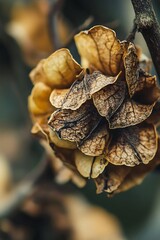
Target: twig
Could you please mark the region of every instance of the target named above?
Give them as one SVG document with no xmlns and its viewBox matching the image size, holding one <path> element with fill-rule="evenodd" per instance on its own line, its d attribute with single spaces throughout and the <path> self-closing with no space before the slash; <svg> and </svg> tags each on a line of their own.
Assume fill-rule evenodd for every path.
<svg viewBox="0 0 160 240">
<path fill-rule="evenodd" d="M 72 33 L 71 33 L 66 42 L 66 46 L 61 46 L 64 47 L 68 47 L 73 40 L 74 40 L 74 36 L 81 31 L 85 29 L 94 21 L 94 17 L 93 16 L 89 16 L 82 24 L 75 29 L 73 29 Z"/>
<path fill-rule="evenodd" d="M 92 23 L 94 19 L 93 16 L 89 16 L 81 25 L 74 29 L 73 30 L 70 34 L 70 35 L 67 40 L 66 38 L 66 42 L 65 46 L 62 43 L 59 33 L 59 29 L 57 28 L 60 14 L 61 13 L 64 2 L 64 0 L 56 0 L 56 1 L 52 6 L 49 16 L 49 26 L 52 42 L 53 42 L 54 50 L 56 50 L 63 47 L 66 47 L 73 41 L 74 37 L 74 35 L 80 31 L 84 30 L 87 27 Z"/>
<path fill-rule="evenodd" d="M 131 0 L 132 4 L 134 8 L 135 14 L 135 23 L 139 32 L 141 32 L 146 42 L 150 52 L 155 68 L 159 78 L 160 78 L 160 27 L 155 14 L 152 4 L 151 0 Z"/>
<path fill-rule="evenodd" d="M 126 40 L 129 42 L 133 42 L 135 38 L 135 35 L 137 31 L 137 26 L 135 22 L 134 20 L 134 23 L 133 28 Z"/>
<path fill-rule="evenodd" d="M 53 44 L 55 50 L 59 49 L 61 46 L 61 42 L 59 34 L 59 29 L 57 28 L 58 24 L 58 19 L 59 15 L 64 3 L 64 0 L 56 0 L 51 7 L 51 10 L 49 14 L 49 26 L 51 37 Z"/>
<path fill-rule="evenodd" d="M 0 219 L 6 217 L 22 203 L 27 196 L 33 192 L 34 188 L 33 188 L 35 184 L 45 171 L 47 167 L 48 163 L 47 158 L 45 153 L 40 162 L 23 180 L 6 195 L 2 198 L 0 200 Z"/>
</svg>

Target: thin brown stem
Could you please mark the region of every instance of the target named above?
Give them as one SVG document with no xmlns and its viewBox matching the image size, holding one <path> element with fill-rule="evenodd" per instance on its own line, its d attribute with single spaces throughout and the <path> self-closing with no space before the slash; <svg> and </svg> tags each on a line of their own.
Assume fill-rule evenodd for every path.
<svg viewBox="0 0 160 240">
<path fill-rule="evenodd" d="M 137 24 L 136 26 L 135 21 L 133 27 L 133 28 L 129 35 L 128 36 L 126 40 L 129 42 L 133 42 L 135 38 L 135 35 L 137 31 Z"/>
<path fill-rule="evenodd" d="M 14 187 L 13 188 L 12 190 L 2 197 L 1 196 L 0 213 L 0 219 L 6 217 L 22 203 L 26 197 L 30 195 L 33 192 L 35 183 L 37 182 L 44 173 L 47 168 L 49 160 L 47 158 L 45 153 L 40 162 L 29 174 Z"/>
<path fill-rule="evenodd" d="M 134 8 L 135 14 L 135 23 L 139 32 L 141 32 L 146 42 L 152 58 L 155 68 L 159 78 L 160 78 L 160 27 L 158 22 L 152 5 L 152 1 L 150 0 L 131 0 L 132 4 Z"/>
</svg>

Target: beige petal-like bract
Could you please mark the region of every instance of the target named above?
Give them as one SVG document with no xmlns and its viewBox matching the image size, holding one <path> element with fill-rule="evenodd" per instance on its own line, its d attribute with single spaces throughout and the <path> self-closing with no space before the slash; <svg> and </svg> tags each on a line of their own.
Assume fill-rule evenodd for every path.
<svg viewBox="0 0 160 240">
<path fill-rule="evenodd" d="M 28 98 L 28 108 L 32 116 L 33 114 L 35 118 L 35 116 L 43 115 L 44 113 L 44 109 L 39 108 L 35 103 L 33 99 L 33 97 L 31 94 Z"/>
<path fill-rule="evenodd" d="M 40 61 L 35 68 L 31 71 L 29 75 L 31 80 L 32 80 L 33 84 L 35 84 L 39 82 L 42 82 L 46 84 L 47 85 L 48 85 L 47 82 L 47 78 L 45 74 L 43 69 L 43 65 L 45 61 L 45 59 L 44 59 Z"/>
<path fill-rule="evenodd" d="M 109 121 L 109 126 L 111 129 L 120 128 L 124 128 L 126 127 L 135 125 L 140 123 L 147 119 L 150 115 L 154 106 L 154 104 L 150 105 L 146 105 L 137 103 L 131 99 L 125 99 L 124 101 L 118 109 L 112 116 L 108 121 Z"/>
<path fill-rule="evenodd" d="M 115 77 L 108 77 L 104 75 L 98 71 L 95 71 L 91 74 L 85 74 L 83 79 L 78 79 L 78 80 L 74 82 L 69 91 L 64 98 L 64 101 L 62 105 L 62 109 L 68 109 L 75 110 L 79 108 L 83 103 L 90 99 L 91 99 L 92 95 L 98 91 L 106 86 L 114 83 L 117 79 L 119 75 L 119 74 Z"/>
<path fill-rule="evenodd" d="M 50 140 L 49 135 L 49 127 L 47 123 L 48 123 L 48 119 L 50 115 L 46 114 L 45 115 L 41 115 L 33 116 L 32 117 L 34 124 L 31 130 L 31 133 L 34 134 L 42 140 L 43 138 L 48 144 Z"/>
<path fill-rule="evenodd" d="M 126 80 L 128 87 L 129 93 L 131 97 L 133 96 L 138 85 L 139 73 L 139 64 L 138 57 L 136 53 L 136 49 L 133 43 L 130 43 L 126 54 L 124 58 L 124 62 L 125 70 Z"/>
<path fill-rule="evenodd" d="M 63 110 L 58 110 L 52 114 L 48 123 L 53 130 L 57 133 L 60 138 L 71 141 L 76 142 L 79 144 L 93 132 L 93 131 L 98 125 L 100 121 L 100 117 L 98 113 L 94 107 L 92 103 L 88 102 L 84 103 L 79 109 L 74 111 L 65 109 Z"/>
<path fill-rule="evenodd" d="M 64 88 L 69 87 L 80 73 L 82 69 L 78 63 L 74 60 L 71 54 L 68 49 L 63 48 L 63 49 L 58 50 L 48 57 L 48 58 L 41 60 L 39 64 L 31 71 L 30 76 L 31 79 L 34 84 L 38 82 L 42 82 L 49 86 L 53 89 L 54 88 Z"/>
<path fill-rule="evenodd" d="M 85 154 L 91 156 L 98 156 L 102 154 L 107 143 L 109 138 L 109 134 L 108 129 L 106 125 L 107 124 L 103 124 L 103 126 L 100 122 L 100 125 L 90 134 L 88 138 L 84 139 L 79 145 L 78 143 L 78 148 Z"/>
<path fill-rule="evenodd" d="M 107 120 L 113 115 L 122 103 L 125 97 L 126 86 L 124 81 L 117 81 L 117 82 L 111 85 L 105 87 L 93 95 L 93 102 L 98 111 L 101 116 L 106 117 Z"/>
<path fill-rule="evenodd" d="M 91 30 L 81 32 L 75 36 L 75 41 L 80 55 L 86 67 L 88 61 L 88 67 L 92 66 L 96 69 L 107 75 L 114 76 L 116 76 L 120 71 L 122 63 L 123 48 L 122 47 L 119 40 L 116 37 L 116 35 L 114 31 L 106 27 L 102 26 L 96 26 L 90 29 Z"/>
<path fill-rule="evenodd" d="M 75 151 L 75 163 L 78 170 L 83 177 L 94 178 L 98 177 L 104 170 L 108 163 L 104 157 L 103 155 L 96 157 L 87 156 L 79 151 Z"/>
<path fill-rule="evenodd" d="M 48 85 L 52 87 L 53 88 L 65 88 L 70 86 L 75 80 L 77 76 L 78 75 L 79 75 L 82 70 L 82 69 L 79 64 L 75 61 L 69 51 L 69 50 L 64 48 L 56 51 L 44 61 L 43 65 L 43 69 L 46 76 Z"/>
<path fill-rule="evenodd" d="M 40 82 L 38 83 L 33 87 L 31 95 L 32 95 L 33 100 L 39 109 L 43 109 L 43 112 L 49 112 L 54 110 L 53 106 L 51 105 L 49 101 L 49 97 L 51 93 L 51 88 L 44 84 L 45 83 Z"/>
<path fill-rule="evenodd" d="M 51 92 L 51 88 L 44 84 L 45 83 L 38 82 L 33 88 L 31 94 L 28 99 L 28 105 L 29 111 L 33 114 L 37 116 L 39 115 L 43 115 L 48 113 L 53 112 L 54 108 L 50 103 L 49 101 L 49 97 Z"/>
<path fill-rule="evenodd" d="M 51 104 L 56 108 L 61 108 L 64 102 L 64 97 L 65 99 L 67 92 L 68 94 L 69 89 L 54 89 L 51 94 L 49 99 L 50 99 Z"/>
<path fill-rule="evenodd" d="M 99 155 L 101 156 L 98 156 L 94 158 L 94 163 L 93 161 L 92 167 L 91 178 L 97 178 L 104 170 L 108 164 L 108 162 L 104 157 L 104 155 Z"/>
<path fill-rule="evenodd" d="M 75 151 L 75 164 L 77 168 L 77 169 L 83 177 L 90 177 L 91 173 L 91 171 L 93 163 L 93 157 L 89 156 L 87 156 L 79 151 L 77 151 L 79 150 Z"/>
<path fill-rule="evenodd" d="M 65 140 L 63 140 L 59 138 L 58 137 L 56 133 L 51 129 L 49 127 L 48 132 L 49 130 L 49 136 L 50 142 L 54 143 L 57 147 L 71 149 L 76 149 L 77 147 L 75 143 Z"/>
<path fill-rule="evenodd" d="M 130 166 L 132 167 L 141 163 L 148 164 L 154 157 L 156 153 L 157 149 L 157 138 L 156 131 L 153 125 L 151 124 L 143 123 L 136 126 L 134 126 L 127 128 L 116 130 L 116 132 L 113 132 L 113 136 L 109 145 L 107 149 L 106 150 L 106 159 L 111 163 L 115 165 L 123 165 Z"/>
</svg>

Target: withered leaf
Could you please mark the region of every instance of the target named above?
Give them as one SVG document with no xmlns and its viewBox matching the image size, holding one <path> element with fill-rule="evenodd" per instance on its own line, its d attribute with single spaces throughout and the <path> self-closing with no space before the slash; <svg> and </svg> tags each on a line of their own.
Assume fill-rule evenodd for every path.
<svg viewBox="0 0 160 240">
<path fill-rule="evenodd" d="M 74 160 L 75 158 L 75 164 L 77 168 L 77 169 L 83 177 L 90 177 L 92 165 L 93 163 L 93 157 L 89 156 L 87 156 L 81 152 L 77 150 L 76 152 L 75 150 Z"/>
<path fill-rule="evenodd" d="M 82 69 L 78 63 L 74 60 L 71 54 L 68 49 L 63 48 L 59 50 L 58 50 L 48 57 L 43 63 L 43 70 L 45 75 L 47 79 L 47 85 L 51 86 L 53 88 L 66 88 L 70 86 L 74 81 L 76 79 L 77 75 L 79 75 L 82 70 Z"/>
<path fill-rule="evenodd" d="M 29 76 L 32 81 L 34 85 L 39 82 L 46 83 L 44 84 L 48 85 L 47 82 L 47 78 L 45 74 L 43 69 L 43 65 L 45 61 L 45 59 L 42 59 L 37 65 L 35 68 L 33 68 L 29 75 Z"/>
<path fill-rule="evenodd" d="M 73 83 L 69 91 L 64 98 L 62 105 L 62 109 L 68 109 L 75 110 L 79 108 L 82 104 L 92 97 L 93 94 L 101 89 L 106 86 L 114 83 L 117 79 L 119 75 L 119 74 L 115 77 L 108 77 L 104 75 L 98 71 L 95 71 L 91 74 L 85 74 L 83 79 L 79 79 Z"/>
<path fill-rule="evenodd" d="M 123 128 L 141 123 L 142 122 L 146 119 L 148 118 L 152 111 L 154 104 L 150 105 L 145 105 L 137 103 L 131 99 L 125 99 L 124 101 L 118 109 L 109 120 L 109 127 L 112 129 L 119 128 Z"/>
<path fill-rule="evenodd" d="M 44 115 L 48 113 L 53 112 L 54 108 L 53 107 L 50 103 L 49 101 L 49 97 L 52 91 L 50 87 L 49 87 L 45 84 L 41 82 L 39 82 L 33 87 L 30 97 L 29 95 L 28 103 L 30 112 L 37 116 L 40 115 Z"/>
<path fill-rule="evenodd" d="M 129 93 L 131 97 L 133 96 L 138 85 L 139 73 L 139 65 L 138 56 L 137 56 L 135 47 L 133 43 L 130 43 L 126 54 L 124 58 L 124 62 L 125 70 L 126 80 L 128 87 Z"/>
<path fill-rule="evenodd" d="M 106 169 L 104 174 L 105 182 L 105 186 L 104 191 L 108 192 L 106 193 L 111 193 L 118 189 L 118 188 L 122 183 L 127 175 L 129 174 L 132 169 L 131 167 L 123 166 L 117 166 L 110 164 L 109 163 Z"/>
<path fill-rule="evenodd" d="M 64 99 L 69 90 L 70 89 L 54 89 L 51 94 L 50 97 L 50 102 L 53 106 L 57 108 L 61 108 L 64 101 Z"/>
<path fill-rule="evenodd" d="M 103 155 L 96 157 L 87 156 L 79 151 L 75 151 L 75 163 L 78 170 L 82 176 L 91 178 L 95 178 L 99 176 L 104 170 L 108 163 L 104 157 Z"/>
<path fill-rule="evenodd" d="M 92 103 L 88 102 L 84 103 L 79 109 L 74 111 L 70 110 L 58 110 L 56 111 L 52 114 L 48 123 L 50 127 L 54 129 L 60 138 L 71 141 L 76 142 L 81 146 L 81 142 L 91 134 L 100 122 L 101 118 L 98 113 L 94 107 Z"/>
<path fill-rule="evenodd" d="M 56 146 L 60 148 L 72 149 L 76 149 L 77 147 L 75 142 L 71 142 L 66 140 L 59 139 L 57 135 L 53 130 L 49 128 L 48 130 L 49 132 L 49 141 Z"/>
<path fill-rule="evenodd" d="M 155 129 L 153 125 L 151 124 L 143 123 L 136 126 L 134 126 L 127 128 L 117 130 L 113 133 L 113 137 L 106 151 L 106 159 L 110 162 L 115 165 L 123 165 L 130 166 L 132 167 L 141 163 L 148 164 L 149 161 L 152 160 L 157 150 L 157 138 Z"/>
<path fill-rule="evenodd" d="M 94 104 L 98 111 L 101 116 L 106 117 L 107 120 L 113 115 L 122 103 L 125 97 L 125 93 L 126 87 L 125 82 L 121 80 L 117 80 L 114 84 L 107 86 L 102 89 L 94 94 L 93 95 L 93 100 Z"/>
<path fill-rule="evenodd" d="M 104 179 L 104 174 L 103 173 L 98 176 L 98 177 L 94 179 L 96 186 L 96 193 L 99 194 L 103 192 L 105 188 L 106 182 L 105 177 Z"/>
<path fill-rule="evenodd" d="M 78 143 L 78 148 L 85 154 L 91 156 L 98 156 L 102 154 L 106 145 L 107 141 L 108 143 L 109 135 L 108 129 L 106 125 L 107 124 L 102 124 L 100 123 L 98 127 L 90 134 L 88 138 L 83 139 L 79 145 Z"/>
<path fill-rule="evenodd" d="M 134 95 L 134 99 L 139 102 L 145 104 L 152 104 L 156 102 L 160 96 L 160 90 L 158 86 L 157 87 L 156 76 L 152 76 L 149 74 L 142 71 L 140 71 L 140 73 L 137 87 L 136 87 Z"/>
<path fill-rule="evenodd" d="M 130 172 L 129 172 L 124 180 L 121 184 L 116 190 L 114 193 L 117 193 L 125 191 L 135 186 L 140 184 L 144 179 L 148 173 L 152 171 L 152 170 L 156 168 L 156 166 L 160 164 L 160 138 L 158 141 L 158 149 L 156 154 L 152 161 L 151 161 L 146 165 L 141 165 L 143 164 L 133 167 L 135 168 L 132 168 Z"/>
<path fill-rule="evenodd" d="M 101 72 L 111 76 L 116 76 L 119 72 L 121 68 L 122 61 L 123 49 L 121 45 L 119 40 L 116 37 L 116 35 L 114 31 L 110 29 L 103 26 L 96 26 L 87 31 L 84 31 L 76 35 L 75 38 L 76 45 L 78 49 L 80 55 L 82 59 L 82 63 L 85 62 L 85 66 L 83 67 L 88 67 L 93 66 Z"/>
<path fill-rule="evenodd" d="M 158 125 L 160 124 L 160 101 L 158 101 L 155 105 L 153 109 L 152 113 L 146 121 L 149 123 L 155 124 Z"/>
</svg>

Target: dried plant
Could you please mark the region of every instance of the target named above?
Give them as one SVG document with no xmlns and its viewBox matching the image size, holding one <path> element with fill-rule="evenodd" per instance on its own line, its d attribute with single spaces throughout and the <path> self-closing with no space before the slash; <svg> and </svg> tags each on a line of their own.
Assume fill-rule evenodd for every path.
<svg viewBox="0 0 160 240">
<path fill-rule="evenodd" d="M 75 36 L 75 42 L 81 57 L 82 67 L 77 63 L 67 49 L 60 49 L 46 59 L 42 60 L 30 75 L 34 85 L 32 92 L 29 98 L 29 107 L 34 124 L 32 131 L 34 133 L 41 133 L 46 139 L 57 155 L 64 163 L 68 167 L 86 179 L 92 177 L 95 181 L 99 192 L 104 190 L 109 193 L 117 192 L 128 189 L 141 181 L 146 173 L 156 166 L 159 162 L 156 154 L 158 150 L 158 138 L 155 126 L 157 122 L 155 118 L 158 101 L 160 94 L 160 90 L 157 85 L 156 77 L 149 74 L 150 67 L 151 63 L 132 42 L 118 40 L 114 31 L 108 28 L 101 26 L 95 26 L 89 30 L 81 32 Z"/>
</svg>

